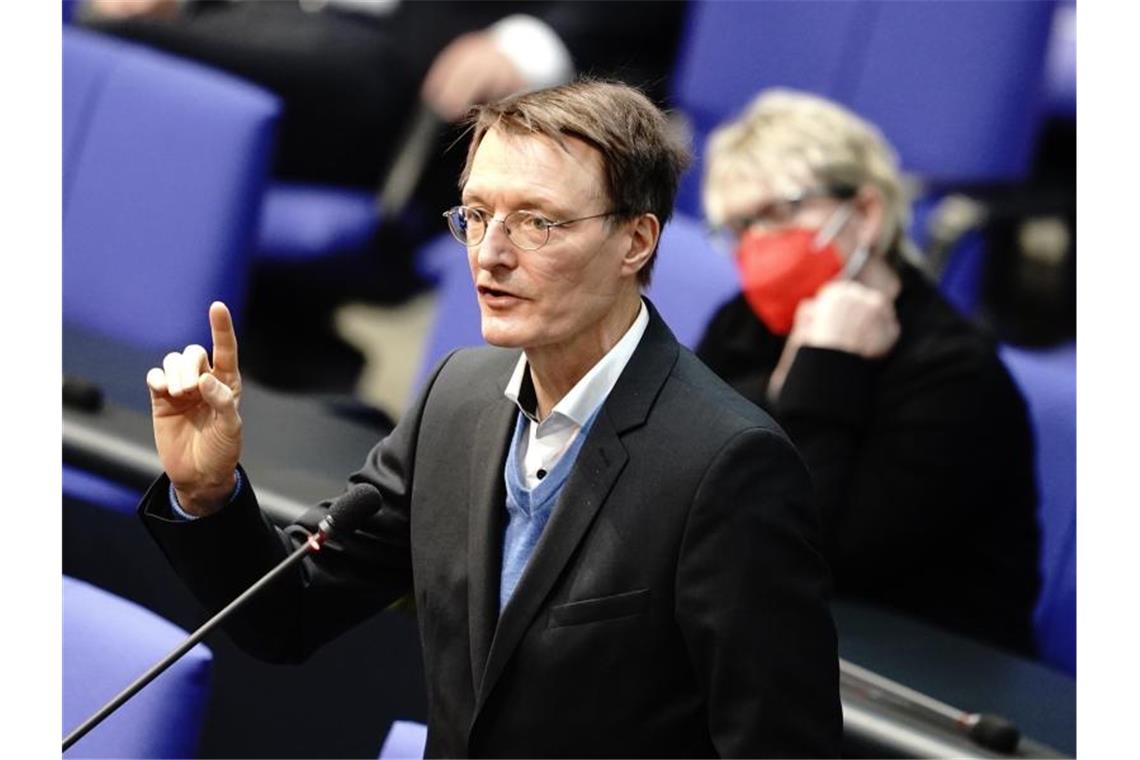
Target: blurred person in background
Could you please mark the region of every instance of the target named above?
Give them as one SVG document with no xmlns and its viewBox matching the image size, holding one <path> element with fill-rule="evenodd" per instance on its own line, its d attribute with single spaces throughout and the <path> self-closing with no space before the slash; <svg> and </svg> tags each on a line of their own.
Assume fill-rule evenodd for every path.
<svg viewBox="0 0 1140 760">
<path fill-rule="evenodd" d="M 566 83 L 579 73 L 614 77 L 643 87 L 661 104 L 685 9 L 683 2 L 523 2 L 371 0 L 267 0 L 238 2 L 215 0 L 89 0 L 81 14 L 91 28 L 154 46 L 217 67 L 256 82 L 280 95 L 285 107 L 278 143 L 277 174 L 284 178 L 376 187 L 420 101 L 446 122 L 456 122 L 473 105 L 518 92 Z M 445 175 L 449 195 L 462 157 L 455 151 Z"/>
<path fill-rule="evenodd" d="M 702 197 L 707 219 L 734 252 L 742 291 L 718 310 L 699 346 L 697 355 L 738 391 L 774 415 L 802 453 L 812 475 L 823 519 L 825 550 L 834 572 L 836 596 L 880 604 L 1023 654 L 1033 653 L 1032 613 L 1039 586 L 1033 446 L 1024 402 L 990 341 L 944 301 L 922 270 L 920 255 L 907 238 L 909 211 L 894 152 L 875 127 L 838 105 L 810 94 L 775 89 L 760 94 L 738 119 L 721 126 L 709 139 Z"/>
</svg>

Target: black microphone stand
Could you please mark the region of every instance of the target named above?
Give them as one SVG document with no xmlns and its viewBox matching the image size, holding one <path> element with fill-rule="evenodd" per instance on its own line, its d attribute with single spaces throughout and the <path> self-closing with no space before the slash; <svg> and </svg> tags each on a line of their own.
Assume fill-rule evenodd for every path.
<svg viewBox="0 0 1140 760">
<path fill-rule="evenodd" d="M 323 521 L 318 532 L 310 535 L 308 539 L 289 556 L 252 586 L 236 598 L 199 628 L 177 648 L 133 682 L 97 712 L 76 728 L 63 739 L 61 750 L 65 751 L 94 728 L 150 682 L 163 672 L 198 643 L 226 617 L 244 604 L 258 592 L 296 564 L 308 554 L 319 550 L 330 534 Z"/>
</svg>

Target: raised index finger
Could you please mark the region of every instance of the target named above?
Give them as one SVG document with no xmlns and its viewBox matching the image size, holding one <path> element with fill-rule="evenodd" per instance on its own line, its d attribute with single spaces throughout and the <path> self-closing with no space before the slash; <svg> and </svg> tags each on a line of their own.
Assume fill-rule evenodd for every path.
<svg viewBox="0 0 1140 760">
<path fill-rule="evenodd" d="M 211 305 L 209 311 L 213 347 L 212 362 L 214 370 L 218 372 L 238 373 L 238 352 L 237 341 L 231 316 L 225 304 L 219 301 L 214 301 Z"/>
</svg>

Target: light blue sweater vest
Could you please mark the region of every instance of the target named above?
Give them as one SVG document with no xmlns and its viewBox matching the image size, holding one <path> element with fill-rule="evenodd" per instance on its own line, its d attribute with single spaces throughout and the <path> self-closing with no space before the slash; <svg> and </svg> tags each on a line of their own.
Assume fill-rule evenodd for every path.
<svg viewBox="0 0 1140 760">
<path fill-rule="evenodd" d="M 597 408 L 587 420 L 573 442 L 546 476 L 531 490 L 527 488 L 520 472 L 520 456 L 523 436 L 527 434 L 527 419 L 520 410 L 518 414 L 514 433 L 504 468 L 504 479 L 506 483 L 508 522 L 504 538 L 500 590 L 500 612 L 505 608 L 537 544 L 576 461 L 579 452 L 598 412 Z"/>
</svg>

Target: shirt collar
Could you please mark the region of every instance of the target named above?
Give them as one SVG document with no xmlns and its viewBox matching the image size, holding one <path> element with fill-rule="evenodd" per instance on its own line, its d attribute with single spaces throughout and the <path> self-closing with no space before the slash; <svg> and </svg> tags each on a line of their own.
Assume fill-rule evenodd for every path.
<svg viewBox="0 0 1140 760">
<path fill-rule="evenodd" d="M 591 368 L 552 409 L 550 418 L 563 417 L 581 427 L 609 394 L 630 359 L 646 330 L 649 320 L 648 309 L 642 299 L 638 316 L 620 340 Z M 525 350 L 520 356 L 504 392 L 505 396 L 518 406 L 521 412 L 537 424 L 537 399 L 528 367 Z"/>
</svg>

